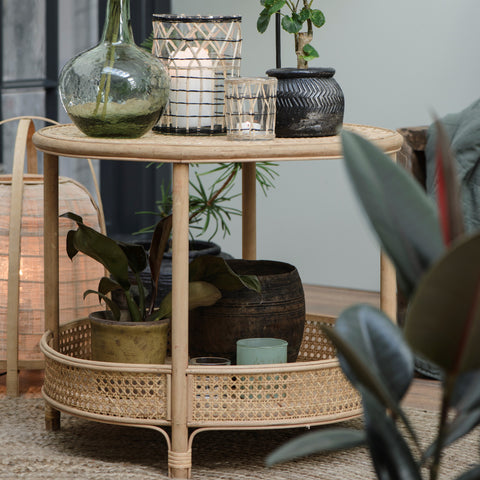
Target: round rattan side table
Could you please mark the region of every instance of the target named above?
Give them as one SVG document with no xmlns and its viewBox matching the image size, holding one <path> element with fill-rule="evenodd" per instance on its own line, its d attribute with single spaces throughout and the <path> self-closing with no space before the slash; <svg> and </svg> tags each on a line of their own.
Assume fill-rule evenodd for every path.
<svg viewBox="0 0 480 480">
<path fill-rule="evenodd" d="M 239 366 L 208 366 L 188 365 L 188 299 L 182 294 L 188 286 L 188 259 L 189 163 L 242 162 L 242 254 L 245 259 L 256 259 L 255 162 L 335 159 L 342 156 L 340 140 L 338 136 L 297 139 L 280 138 L 265 142 L 228 140 L 224 137 L 173 136 L 150 133 L 139 139 L 109 139 L 86 137 L 73 124 L 43 128 L 33 136 L 34 145 L 44 154 L 45 202 L 45 304 L 46 332 L 40 345 L 47 358 L 43 394 L 47 402 L 46 415 L 47 429 L 60 428 L 60 411 L 99 421 L 155 429 L 164 435 L 169 448 L 168 463 L 169 475 L 174 478 L 189 478 L 191 471 L 191 445 L 196 434 L 209 429 L 249 429 L 303 426 L 336 422 L 357 416 L 362 412 L 359 398 L 342 374 L 332 347 L 321 333 L 320 325 L 334 323 L 333 317 L 307 315 L 304 336 L 298 362 L 275 365 Z M 164 365 L 131 365 L 90 361 L 90 328 L 87 319 L 77 319 L 59 328 L 58 319 L 58 156 L 66 157 L 173 163 L 173 229 L 172 248 L 176 252 L 172 264 L 173 277 L 172 354 L 171 363 Z M 394 159 L 402 144 L 402 135 L 390 130 L 362 125 L 344 125 L 346 129 L 352 130 L 372 141 Z M 396 319 L 396 282 L 393 267 L 381 256 L 381 307 L 392 319 Z"/>
</svg>

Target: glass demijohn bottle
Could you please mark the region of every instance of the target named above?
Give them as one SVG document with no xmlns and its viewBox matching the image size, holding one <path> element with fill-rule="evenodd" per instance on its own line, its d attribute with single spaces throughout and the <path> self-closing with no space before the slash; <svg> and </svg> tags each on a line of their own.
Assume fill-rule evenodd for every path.
<svg viewBox="0 0 480 480">
<path fill-rule="evenodd" d="M 81 53 L 69 61 L 62 70 L 59 80 L 59 90 L 62 103 L 70 118 L 81 131 L 87 135 L 97 137 L 120 137 L 133 138 L 140 137 L 152 128 L 161 116 L 168 100 L 170 79 L 163 63 L 145 50 L 135 45 L 130 22 L 130 0 L 108 0 L 106 18 L 102 38 L 98 45 Z"/>
</svg>

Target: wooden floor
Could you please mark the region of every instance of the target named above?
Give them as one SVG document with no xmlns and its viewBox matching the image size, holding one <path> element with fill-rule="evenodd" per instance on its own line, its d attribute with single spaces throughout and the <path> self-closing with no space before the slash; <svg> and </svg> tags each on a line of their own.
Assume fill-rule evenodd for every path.
<svg viewBox="0 0 480 480">
<path fill-rule="evenodd" d="M 356 290 L 306 285 L 304 287 L 306 299 L 307 312 L 331 315 L 337 315 L 345 308 L 353 304 L 361 302 L 379 306 L 379 294 L 374 292 L 368 292 Z M 405 400 L 405 405 L 415 408 L 419 408 L 434 411 L 438 410 L 440 398 L 440 389 L 439 382 L 427 379 L 416 378 L 412 387 Z M 20 374 L 20 389 L 21 395 L 28 396 L 39 396 L 41 386 L 43 382 L 43 371 L 22 371 Z M 5 395 L 5 376 L 0 376 L 0 395 Z"/>
</svg>

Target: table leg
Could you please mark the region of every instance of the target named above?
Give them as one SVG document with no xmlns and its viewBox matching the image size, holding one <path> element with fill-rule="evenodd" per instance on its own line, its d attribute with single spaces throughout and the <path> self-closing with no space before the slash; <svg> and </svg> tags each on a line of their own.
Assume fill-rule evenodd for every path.
<svg viewBox="0 0 480 480">
<path fill-rule="evenodd" d="M 188 270 L 189 258 L 188 254 L 189 246 L 188 238 L 189 198 L 189 164 L 173 164 L 173 196 L 172 257 L 172 339 L 171 343 L 172 353 L 172 377 L 171 400 L 172 410 L 172 447 L 169 453 L 168 463 L 170 476 L 174 478 L 189 478 L 191 467 L 191 451 L 189 450 L 187 420 L 188 405 L 187 400 L 187 380 L 186 371 L 188 364 Z"/>
<path fill-rule="evenodd" d="M 53 342 L 52 347 L 58 351 L 59 307 L 59 288 L 58 223 L 58 156 L 48 154 L 44 154 L 44 260 L 45 264 L 44 271 L 45 309 L 45 329 L 53 332 Z M 60 412 L 52 407 L 47 403 L 45 407 L 45 421 L 47 430 L 56 430 L 60 428 Z"/>
<path fill-rule="evenodd" d="M 256 162 L 244 163 L 242 167 L 242 255 L 243 259 L 254 260 L 256 259 Z"/>
<path fill-rule="evenodd" d="M 397 321 L 397 292 L 396 271 L 394 266 L 390 260 L 382 250 L 380 260 L 380 308 L 396 325 Z M 396 153 L 389 155 L 395 163 L 396 161 Z"/>
<path fill-rule="evenodd" d="M 397 315 L 396 272 L 394 266 L 384 252 L 381 252 L 380 265 L 381 276 L 380 289 L 380 306 L 382 311 L 396 324 L 397 322 Z"/>
</svg>

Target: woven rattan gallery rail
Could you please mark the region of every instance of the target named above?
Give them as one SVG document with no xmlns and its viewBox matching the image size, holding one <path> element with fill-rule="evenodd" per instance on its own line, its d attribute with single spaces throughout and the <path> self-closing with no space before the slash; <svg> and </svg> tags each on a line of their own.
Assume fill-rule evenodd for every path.
<svg viewBox="0 0 480 480">
<path fill-rule="evenodd" d="M 60 428 L 60 411 L 99 421 L 152 428 L 163 434 L 169 446 L 168 465 L 170 477 L 189 478 L 191 471 L 191 446 L 195 434 L 210 429 L 276 428 L 319 424 L 340 421 L 360 414 L 359 399 L 342 375 L 332 348 L 321 334 L 319 324 L 335 322 L 332 318 L 307 316 L 305 332 L 298 362 L 279 365 L 205 367 L 188 365 L 188 299 L 181 293 L 188 290 L 189 163 L 243 162 L 242 177 L 242 254 L 247 260 L 256 258 L 256 227 L 255 162 L 332 159 L 341 157 L 340 139 L 336 137 L 293 139 L 276 139 L 268 142 L 230 141 L 224 137 L 170 136 L 151 133 L 139 139 L 98 139 L 84 136 L 72 124 L 43 128 L 32 138 L 36 147 L 44 153 L 45 203 L 45 246 L 46 332 L 40 345 L 47 358 L 43 393 L 47 403 L 46 415 L 47 429 Z M 90 332 L 88 320 L 76 319 L 59 329 L 58 320 L 58 159 L 60 155 L 65 157 L 148 161 L 173 163 L 173 248 L 176 253 L 173 260 L 172 364 L 160 365 L 135 365 L 104 363 L 90 360 Z M 347 129 L 357 132 L 375 143 L 393 158 L 401 147 L 402 137 L 394 131 L 369 126 L 345 125 Z M 394 270 L 383 257 L 381 263 L 381 307 L 394 320 L 396 313 L 396 287 Z"/>
</svg>

